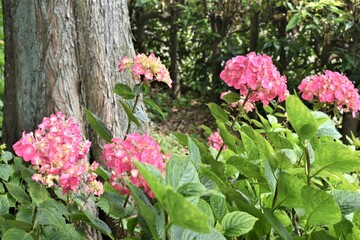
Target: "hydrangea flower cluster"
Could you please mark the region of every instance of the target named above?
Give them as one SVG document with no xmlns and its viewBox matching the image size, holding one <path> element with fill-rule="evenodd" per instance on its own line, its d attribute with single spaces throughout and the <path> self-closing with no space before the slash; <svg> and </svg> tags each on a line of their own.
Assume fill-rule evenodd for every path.
<svg viewBox="0 0 360 240">
<path fill-rule="evenodd" d="M 244 56 L 237 56 L 227 61 L 225 68 L 220 74 L 220 78 L 229 86 L 239 90 L 241 95 L 248 97 L 248 102 L 254 103 L 257 101 L 261 101 L 266 106 L 273 99 L 277 97 L 280 102 L 286 99 L 289 94 L 286 84 L 286 77 L 280 75 L 273 63 L 271 58 L 265 54 L 257 55 L 254 51 Z"/>
<path fill-rule="evenodd" d="M 223 150 L 226 150 L 227 146 L 224 143 L 220 135 L 219 131 L 215 131 L 217 132 L 213 132 L 208 138 L 208 145 L 219 151 L 224 144 Z"/>
<path fill-rule="evenodd" d="M 43 184 L 48 187 L 56 185 L 62 188 L 62 193 L 64 194 L 70 191 L 77 191 L 83 177 L 89 187 L 87 192 L 92 192 L 97 195 L 103 194 L 103 187 L 102 183 L 96 180 L 97 175 L 88 171 L 97 167 L 96 163 L 90 167 L 86 160 L 87 155 L 91 144 L 88 140 L 83 141 L 81 134 L 79 125 L 70 118 L 66 118 L 60 111 L 56 115 L 54 113 L 49 117 L 45 117 L 35 132 L 25 133 L 24 131 L 21 139 L 13 145 L 13 149 L 18 156 L 23 158 L 25 162 L 30 162 L 37 171 L 32 177 L 32 179 Z"/>
<path fill-rule="evenodd" d="M 353 83 L 345 76 L 337 72 L 326 70 L 324 74 L 318 75 L 314 75 L 307 77 L 303 79 L 299 87 L 298 87 L 301 93 L 302 98 L 311 102 L 316 96 L 320 102 L 325 103 L 332 104 L 343 110 L 344 112 L 348 112 L 352 111 L 354 116 L 356 112 L 360 110 L 360 97 L 357 89 L 355 88 Z"/>
<path fill-rule="evenodd" d="M 121 194 L 126 195 L 130 193 L 124 181 L 124 178 L 128 179 L 131 183 L 140 188 L 143 188 L 144 192 L 148 194 L 152 199 L 154 196 L 145 180 L 139 173 L 132 159 L 134 159 L 140 162 L 149 164 L 154 166 L 161 171 L 163 171 L 164 164 L 163 163 L 163 157 L 158 144 L 148 135 L 141 135 L 137 133 L 127 134 L 127 138 L 124 140 L 121 138 L 113 138 L 112 143 L 106 144 L 101 158 L 106 161 L 106 165 L 111 171 L 110 183 L 114 186 L 115 189 L 119 190 Z"/>
<path fill-rule="evenodd" d="M 142 53 L 137 55 L 132 59 L 128 58 L 127 56 L 123 58 L 120 62 L 118 66 L 118 71 L 123 71 L 126 69 L 130 69 L 134 78 L 138 81 L 142 80 L 141 75 L 144 81 L 151 81 L 156 80 L 161 82 L 165 82 L 171 89 L 172 85 L 172 81 L 169 73 L 167 69 L 163 63 L 159 60 L 161 59 L 157 57 L 152 53 L 148 56 Z"/>
<path fill-rule="evenodd" d="M 255 107 L 254 104 L 248 101 L 247 101 L 243 107 L 246 112 L 252 112 L 252 111 L 254 108 Z M 231 103 L 231 107 L 235 108 L 236 107 L 240 104 L 242 106 L 244 104 L 244 100 L 245 100 L 243 96 L 241 96 L 241 99 L 239 101 Z M 224 99 L 224 97 L 227 93 L 228 94 L 232 92 L 230 90 L 226 92 L 222 92 L 220 96 L 220 99 Z"/>
</svg>

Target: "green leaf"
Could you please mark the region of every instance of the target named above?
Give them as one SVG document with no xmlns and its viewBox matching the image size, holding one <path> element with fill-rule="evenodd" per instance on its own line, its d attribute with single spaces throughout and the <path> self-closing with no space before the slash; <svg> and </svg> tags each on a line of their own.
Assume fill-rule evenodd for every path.
<svg viewBox="0 0 360 240">
<path fill-rule="evenodd" d="M 229 213 L 225 215 L 221 222 L 221 226 L 224 232 L 224 235 L 230 237 L 235 237 L 240 236 L 248 232 L 253 228 L 255 223 L 258 219 L 247 213 L 239 211 L 235 211 Z"/>
<path fill-rule="evenodd" d="M 172 186 L 174 190 L 176 190 L 183 185 L 187 183 L 192 183 L 199 182 L 199 179 L 195 168 L 192 162 L 188 156 L 172 156 L 166 166 L 166 182 Z"/>
<path fill-rule="evenodd" d="M 207 225 L 208 217 L 203 212 L 188 201 L 181 195 L 179 193 L 175 192 L 171 189 L 167 188 L 164 199 L 164 205 L 169 214 L 170 224 L 174 224 L 194 231 L 208 233 L 210 231 L 208 224 Z"/>
<path fill-rule="evenodd" d="M 99 207 L 108 215 L 112 217 L 112 218 L 119 219 L 125 216 L 125 210 L 123 206 L 125 201 L 125 198 L 117 192 L 105 192 L 100 198 L 96 204 Z"/>
<path fill-rule="evenodd" d="M 101 177 L 106 181 L 108 181 L 110 178 L 110 173 L 101 166 L 100 166 L 93 172 L 96 174 Z"/>
<path fill-rule="evenodd" d="M 41 225 L 51 225 L 55 226 L 59 228 L 64 228 L 66 223 L 65 224 L 65 219 L 62 212 L 61 212 L 57 209 L 55 204 L 57 204 L 55 200 L 50 198 L 39 205 L 37 210 L 37 214 L 36 218 L 38 219 L 37 223 Z"/>
<path fill-rule="evenodd" d="M 265 177 L 272 192 L 275 193 L 276 185 L 277 185 L 277 181 L 270 165 L 268 160 L 266 159 L 265 158 L 264 167 L 264 171 Z"/>
<path fill-rule="evenodd" d="M 220 121 L 217 120 L 216 123 L 218 125 L 221 138 L 222 138 L 225 145 L 231 150 L 235 152 L 239 151 L 238 150 L 238 148 L 236 145 L 236 137 L 229 132 L 226 127 L 224 123 Z"/>
<path fill-rule="evenodd" d="M 10 176 L 12 176 L 14 172 L 14 170 L 12 166 L 7 164 L 0 164 L 0 178 L 5 181 L 7 182 L 9 180 Z"/>
<path fill-rule="evenodd" d="M 152 191 L 157 199 L 161 202 L 163 202 L 165 196 L 166 188 L 170 187 L 171 186 L 166 186 L 165 181 L 160 171 L 153 166 L 151 165 L 141 163 L 137 161 L 134 161 L 136 166 L 140 173 L 144 178 Z"/>
<path fill-rule="evenodd" d="M 341 212 L 340 208 L 335 201 L 332 196 L 323 191 L 308 186 L 302 187 L 301 194 L 304 207 L 307 221 L 306 226 L 320 224 L 328 225 L 332 225 L 337 223 L 341 221 Z"/>
<path fill-rule="evenodd" d="M 299 208 L 303 207 L 303 205 L 301 195 L 301 190 L 304 185 L 305 187 L 305 183 L 300 179 L 293 175 L 291 175 L 287 173 L 282 172 L 279 176 L 277 189 L 278 188 L 277 206 L 284 206 L 290 208 Z"/>
<path fill-rule="evenodd" d="M 128 104 L 123 101 L 119 100 L 126 113 L 129 120 L 134 123 L 140 128 L 141 128 L 141 125 L 139 121 L 133 113 Z"/>
<path fill-rule="evenodd" d="M 29 184 L 29 193 L 32 200 L 37 205 L 38 205 L 49 198 L 49 195 L 47 190 L 44 185 L 34 182 L 30 183 Z"/>
<path fill-rule="evenodd" d="M 25 230 L 19 229 L 9 229 L 3 233 L 2 239 L 5 240 L 31 240 L 34 238 L 31 235 L 31 233 L 27 233 Z"/>
<path fill-rule="evenodd" d="M 30 204 L 31 202 L 29 195 L 25 192 L 25 190 L 18 185 L 10 182 L 5 184 L 8 190 L 12 197 L 14 197 L 16 200 L 17 201 L 24 204 Z"/>
<path fill-rule="evenodd" d="M 89 221 L 88 223 L 93 227 L 99 231 L 107 236 L 108 236 L 112 239 L 114 239 L 114 238 L 111 233 L 111 230 L 107 224 L 103 221 L 95 216 L 91 213 L 87 211 L 82 211 L 85 215 Z"/>
<path fill-rule="evenodd" d="M 163 111 L 161 109 L 152 99 L 148 98 L 145 98 L 144 97 L 143 102 L 148 105 L 154 110 L 157 112 L 165 119 L 165 115 Z"/>
<path fill-rule="evenodd" d="M 128 182 L 127 186 L 130 188 L 131 195 L 134 199 L 137 207 L 141 216 L 143 217 L 153 236 L 155 240 L 162 239 L 163 239 L 163 237 L 159 231 L 157 229 L 157 224 L 155 224 L 159 221 L 165 221 L 165 218 L 161 218 L 157 213 L 156 209 L 152 206 L 150 202 L 145 195 L 145 194 L 132 184 Z"/>
<path fill-rule="evenodd" d="M 228 93 L 223 96 L 223 100 L 224 100 L 229 103 L 231 103 L 238 102 L 240 99 L 240 95 L 238 93 L 232 92 L 230 93 Z"/>
<path fill-rule="evenodd" d="M 260 158 L 260 154 L 256 144 L 254 143 L 253 139 L 250 138 L 245 132 L 241 132 L 241 138 L 243 143 L 244 149 L 250 161 L 251 160 L 257 160 Z"/>
<path fill-rule="evenodd" d="M 13 158 L 13 154 L 12 153 L 8 151 L 4 151 L 1 156 L 1 160 L 6 163 L 8 163 L 8 161 L 9 161 Z"/>
<path fill-rule="evenodd" d="M 194 140 L 190 137 L 188 137 L 188 142 L 189 152 L 190 158 L 194 165 L 196 169 L 198 169 L 201 163 L 201 157 L 199 149 Z"/>
<path fill-rule="evenodd" d="M 214 217 L 213 212 L 210 206 L 205 200 L 201 199 L 199 199 L 197 206 L 203 213 L 205 213 L 208 218 L 208 223 L 210 226 L 214 226 L 215 222 L 215 221 Z"/>
<path fill-rule="evenodd" d="M 356 152 L 349 148 L 349 147 L 337 142 L 327 142 L 320 145 L 315 149 L 315 159 L 314 164 L 317 170 L 317 173 L 323 170 L 331 171 L 336 172 L 343 172 L 360 171 L 360 158 Z"/>
<path fill-rule="evenodd" d="M 188 240 L 190 239 L 195 240 L 226 240 L 226 239 L 218 230 L 211 226 L 209 226 L 210 230 L 210 233 L 200 233 L 186 229 L 184 230 L 183 231 L 180 238 L 171 238 L 173 239 Z"/>
<path fill-rule="evenodd" d="M 229 212 L 227 207 L 226 200 L 225 196 L 218 195 L 212 194 L 210 197 L 210 205 L 212 209 L 214 214 L 217 221 L 221 222 L 221 221 L 228 212 Z"/>
<path fill-rule="evenodd" d="M 293 15 L 289 21 L 286 27 L 286 31 L 288 31 L 292 29 L 296 26 L 298 22 L 300 17 L 300 13 L 296 13 L 298 14 Z"/>
<path fill-rule="evenodd" d="M 16 220 L 5 220 L 5 221 L 2 227 L 4 228 L 8 228 L 21 229 L 30 231 L 32 227 L 31 220 L 30 223 L 22 221 Z"/>
<path fill-rule="evenodd" d="M 182 185 L 176 191 L 185 197 L 187 197 L 200 196 L 206 193 L 206 189 L 207 190 L 205 186 L 199 182 L 189 182 Z"/>
<path fill-rule="evenodd" d="M 342 214 L 346 215 L 357 211 L 360 210 L 360 192 L 352 192 L 344 190 L 337 190 L 336 189 L 329 191 L 329 192 L 340 207 Z"/>
<path fill-rule="evenodd" d="M 2 195 L 0 195 L 0 216 L 1 216 L 10 212 L 9 211 L 10 206 L 8 198 L 6 194 Z"/>
<path fill-rule="evenodd" d="M 87 119 L 88 122 L 94 131 L 107 142 L 111 142 L 112 137 L 113 138 L 112 134 L 108 129 L 103 121 L 98 117 L 90 111 L 88 109 L 84 108 L 85 115 Z"/>
<path fill-rule="evenodd" d="M 286 103 L 286 108 L 288 116 L 289 121 L 296 132 L 302 140 L 311 139 L 315 134 L 318 128 L 317 122 L 315 118 L 311 113 L 311 112 L 303 103 L 297 96 L 292 95 L 287 98 Z"/>
<path fill-rule="evenodd" d="M 114 87 L 114 93 L 120 96 L 125 99 L 134 99 L 136 95 L 135 94 L 129 86 L 125 84 L 119 83 L 117 83 Z"/>
<path fill-rule="evenodd" d="M 271 225 L 274 229 L 283 239 L 287 240 L 291 240 L 293 239 L 289 233 L 283 225 L 269 208 L 264 208 L 263 210 L 266 218 Z"/>
<path fill-rule="evenodd" d="M 335 139 L 340 139 L 342 136 L 338 131 L 335 126 L 334 122 L 332 120 L 328 119 L 324 124 L 320 125 L 320 126 L 317 131 L 316 135 L 319 136 L 329 136 L 334 138 Z"/>
<path fill-rule="evenodd" d="M 227 122 L 228 120 L 228 116 L 227 114 L 221 107 L 214 103 L 210 103 L 208 104 L 207 104 L 209 108 L 211 113 L 215 118 L 217 120 L 223 123 Z"/>
</svg>

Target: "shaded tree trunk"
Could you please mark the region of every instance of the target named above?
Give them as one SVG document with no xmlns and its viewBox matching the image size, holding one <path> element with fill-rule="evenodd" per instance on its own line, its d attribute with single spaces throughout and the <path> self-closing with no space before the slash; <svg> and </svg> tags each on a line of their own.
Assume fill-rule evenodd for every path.
<svg viewBox="0 0 360 240">
<path fill-rule="evenodd" d="M 255 51 L 256 51 L 258 46 L 259 30 L 259 16 L 260 12 L 255 10 L 253 10 L 250 17 L 250 52 Z"/>
<path fill-rule="evenodd" d="M 118 61 L 122 56 L 134 54 L 133 45 L 131 39 L 127 4 L 126 0 L 111 0 L 107 1 L 93 0 L 69 1 L 71 0 L 57 1 L 37 0 L 33 1 L 23 0 L 16 1 L 3 1 L 4 31 L 5 37 L 5 77 L 3 138 L 9 149 L 21 136 L 22 131 L 33 131 L 41 121 L 43 117 L 55 112 L 60 111 L 77 121 L 82 128 L 82 132 L 92 143 L 91 158 L 96 160 L 100 158 L 102 141 L 94 133 L 90 131 L 85 120 L 82 107 L 86 107 L 100 117 L 110 129 L 115 136 L 122 136 L 126 128 L 127 120 L 113 93 L 113 88 L 116 82 L 130 83 L 130 75 L 117 73 L 117 67 Z M 101 237 L 96 233 L 88 232 L 88 239 L 96 239 Z"/>
<path fill-rule="evenodd" d="M 175 1 L 171 4 L 170 9 L 170 14 L 169 18 L 170 22 L 170 61 L 171 59 L 170 72 L 171 78 L 173 82 L 172 94 L 175 99 L 181 97 L 180 80 L 178 68 L 178 45 L 179 47 L 177 32 L 178 34 L 179 26 L 178 21 L 179 15 L 179 11 L 180 11 L 177 5 L 177 1 Z"/>
</svg>

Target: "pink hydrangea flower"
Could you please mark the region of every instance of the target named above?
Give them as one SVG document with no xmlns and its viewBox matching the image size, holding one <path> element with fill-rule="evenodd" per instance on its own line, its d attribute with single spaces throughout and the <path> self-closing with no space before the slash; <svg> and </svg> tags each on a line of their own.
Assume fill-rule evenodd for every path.
<svg viewBox="0 0 360 240">
<path fill-rule="evenodd" d="M 124 195 L 128 195 L 129 191 L 123 179 L 126 178 L 137 187 L 142 188 L 151 198 L 155 198 L 144 178 L 139 173 L 132 159 L 134 159 L 140 162 L 152 165 L 163 172 L 163 157 L 158 144 L 148 135 L 140 135 L 137 133 L 132 134 L 128 134 L 126 139 L 124 140 L 120 138 L 113 138 L 112 143 L 104 145 L 104 150 L 102 155 L 102 159 L 105 160 L 107 166 L 111 171 L 110 183 Z"/>
<path fill-rule="evenodd" d="M 341 109 L 345 112 L 353 111 L 353 117 L 359 111 L 360 107 L 360 97 L 357 89 L 351 81 L 345 76 L 337 72 L 326 70 L 324 74 L 318 75 L 314 75 L 304 78 L 298 88 L 301 93 L 301 97 L 306 100 L 311 101 L 316 97 L 320 102 L 325 103 L 331 104 Z"/>
<path fill-rule="evenodd" d="M 219 151 L 223 145 L 224 145 L 223 150 L 226 150 L 227 147 L 224 143 L 220 135 L 219 131 L 217 131 L 213 133 L 208 137 L 208 145 Z"/>
<path fill-rule="evenodd" d="M 166 67 L 162 63 L 158 57 L 156 57 L 152 52 L 148 57 L 144 54 L 140 54 L 136 55 L 133 59 L 129 59 L 126 55 L 120 62 L 118 66 L 118 71 L 123 71 L 127 69 L 131 70 L 134 78 L 138 81 L 144 80 L 145 81 L 152 81 L 156 80 L 161 82 L 165 82 L 171 89 L 172 85 L 172 81 L 169 73 Z"/>
<path fill-rule="evenodd" d="M 252 112 L 255 106 L 254 105 L 254 104 L 248 101 L 247 101 L 243 107 L 246 112 Z M 242 106 L 244 104 L 244 100 L 245 100 L 243 96 L 241 96 L 240 100 L 236 102 L 231 103 L 231 107 L 235 108 L 236 107 L 240 104 Z M 228 94 L 232 92 L 229 90 L 226 92 L 222 92 L 220 95 L 220 99 L 224 99 L 224 97 L 227 93 Z"/>
<path fill-rule="evenodd" d="M 37 171 L 32 177 L 32 179 L 49 187 L 56 185 L 62 188 L 62 193 L 64 194 L 69 191 L 78 191 L 79 185 L 83 178 L 86 182 L 86 177 L 89 173 L 86 158 L 91 144 L 88 140 L 83 141 L 81 134 L 79 125 L 70 118 L 66 118 L 60 111 L 56 115 L 54 113 L 49 117 L 45 117 L 42 122 L 34 132 L 27 133 L 23 132 L 22 138 L 12 146 L 17 156 L 22 157 L 26 162 L 30 162 Z"/>
<path fill-rule="evenodd" d="M 227 61 L 225 68 L 220 74 L 220 78 L 229 86 L 239 90 L 241 95 L 249 97 L 247 101 L 254 103 L 257 101 L 261 101 L 264 105 L 268 105 L 269 101 L 277 97 L 279 102 L 284 101 L 289 94 L 286 84 L 286 77 L 279 74 L 270 57 L 265 54 L 257 55 L 254 51 L 244 56 L 237 56 Z"/>
</svg>

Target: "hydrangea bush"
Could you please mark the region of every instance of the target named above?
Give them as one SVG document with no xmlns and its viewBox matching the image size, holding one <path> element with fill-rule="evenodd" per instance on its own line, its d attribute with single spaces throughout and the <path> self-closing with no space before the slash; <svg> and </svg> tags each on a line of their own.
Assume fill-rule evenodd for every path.
<svg viewBox="0 0 360 240">
<path fill-rule="evenodd" d="M 34 133 L 24 133 L 22 138 L 13 146 L 16 154 L 24 160 L 13 156 L 8 152 L 2 152 L 0 178 L 3 188 L 0 194 L 0 218 L 2 239 L 46 239 L 55 237 L 65 239 L 87 239 L 84 233 L 76 223 L 83 222 L 112 239 L 264 239 L 357 239 L 360 234 L 360 190 L 359 183 L 360 161 L 359 153 L 355 146 L 344 145 L 333 121 L 325 113 L 308 109 L 297 95 L 290 95 L 286 87 L 286 77 L 280 75 L 269 56 L 252 52 L 244 56 L 237 56 L 227 61 L 220 77 L 234 92 L 225 92 L 221 96 L 225 104 L 208 103 L 208 107 L 216 122 L 217 129 L 204 128 L 209 136 L 207 143 L 195 138 L 177 133 L 178 143 L 188 149 L 188 154 L 165 157 L 159 146 L 148 134 L 130 133 L 130 125 L 142 126 L 134 114 L 140 94 L 145 94 L 143 86 L 155 81 L 160 81 L 172 86 L 168 71 L 154 54 L 147 56 L 141 53 L 133 58 L 124 57 L 120 62 L 119 71 L 129 70 L 138 84 L 132 88 L 122 84 L 116 84 L 114 92 L 121 97 L 120 101 L 128 116 L 128 126 L 123 137 L 113 137 L 102 121 L 86 109 L 85 114 L 91 126 L 106 142 L 101 159 L 90 167 L 85 160 L 91 144 L 82 138 L 77 123 L 60 113 L 47 117 Z M 305 78 L 299 87 L 301 97 L 307 101 L 314 101 L 316 109 L 333 109 L 356 114 L 359 109 L 359 95 L 353 84 L 344 75 L 326 70 L 323 75 L 316 75 Z M 116 229 L 111 229 L 102 221 L 84 208 L 84 204 L 90 199 L 116 223 Z M 246 113 L 255 110 L 256 119 L 249 118 Z M 85 183 L 85 193 L 79 192 L 80 183 Z M 260 115 L 257 110 L 260 102 L 265 114 Z M 102 181 L 104 193 L 97 179 L 99 175 Z M 155 106 L 153 101 L 148 100 L 144 103 Z M 285 100 L 285 108 L 277 104 Z M 24 162 L 30 163 L 31 167 L 25 167 Z M 45 187 L 53 191 L 51 196 Z"/>
</svg>

